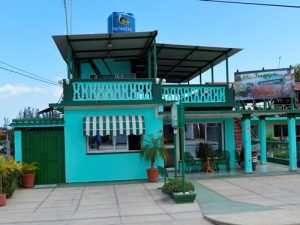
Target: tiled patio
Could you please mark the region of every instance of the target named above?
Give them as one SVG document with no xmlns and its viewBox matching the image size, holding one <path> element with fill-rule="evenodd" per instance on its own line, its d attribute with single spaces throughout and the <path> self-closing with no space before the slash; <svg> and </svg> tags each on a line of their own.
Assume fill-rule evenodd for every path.
<svg viewBox="0 0 300 225">
<path fill-rule="evenodd" d="M 257 169 L 251 173 L 250 174 L 246 174 L 243 168 L 242 168 L 237 165 L 236 168 L 232 168 L 230 171 L 226 171 L 226 169 L 220 169 L 219 171 L 215 171 L 207 173 L 202 171 L 196 172 L 186 173 L 186 177 L 189 179 L 204 179 L 222 177 L 231 177 L 246 176 L 244 175 L 251 176 L 257 176 L 257 175 L 261 176 L 268 175 L 281 175 L 299 173 L 300 171 L 300 170 L 294 172 L 290 172 L 288 166 L 272 163 L 267 162 L 269 163 L 263 165 L 257 164 Z M 174 175 L 174 171 L 170 170 L 170 174 Z M 177 172 L 178 176 L 181 176 L 181 172 Z"/>
<path fill-rule="evenodd" d="M 23 189 L 17 190 L 12 199 L 9 199 L 7 206 L 0 208 L 0 224 L 30 224 L 63 225 L 116 224 L 183 224 L 185 223 L 206 225 L 211 224 L 204 220 L 197 202 L 190 204 L 178 205 L 168 196 L 164 194 L 158 188 L 162 186 L 162 183 L 134 183 L 132 184 L 102 185 L 94 185 L 71 187 L 50 188 L 36 189 Z"/>
</svg>

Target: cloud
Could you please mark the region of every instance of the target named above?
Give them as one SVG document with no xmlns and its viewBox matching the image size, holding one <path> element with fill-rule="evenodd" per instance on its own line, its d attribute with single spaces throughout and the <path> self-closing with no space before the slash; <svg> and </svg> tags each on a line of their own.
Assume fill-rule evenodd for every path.
<svg viewBox="0 0 300 225">
<path fill-rule="evenodd" d="M 11 84 L 5 84 L 1 86 L 0 87 L 0 97 L 1 99 L 18 96 L 21 96 L 25 94 L 51 94 L 51 93 L 55 96 L 57 96 L 59 92 L 59 88 L 61 87 L 56 88 L 48 87 L 50 88 L 45 88 L 26 86 L 21 84 L 17 85 Z"/>
</svg>

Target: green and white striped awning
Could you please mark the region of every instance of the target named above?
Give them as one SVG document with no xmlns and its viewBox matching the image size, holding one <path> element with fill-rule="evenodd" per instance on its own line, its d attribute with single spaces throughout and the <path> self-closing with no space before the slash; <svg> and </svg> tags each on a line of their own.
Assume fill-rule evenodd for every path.
<svg viewBox="0 0 300 225">
<path fill-rule="evenodd" d="M 118 116 L 93 116 L 85 117 L 83 123 L 84 130 L 84 134 L 88 136 L 94 136 L 98 135 L 103 136 L 110 135 L 114 136 L 121 135 L 128 135 L 132 134 L 136 135 L 140 135 L 144 133 L 145 127 L 144 117 L 140 115 L 135 116 L 131 116 L 125 115 L 120 116 L 116 115 Z"/>
</svg>

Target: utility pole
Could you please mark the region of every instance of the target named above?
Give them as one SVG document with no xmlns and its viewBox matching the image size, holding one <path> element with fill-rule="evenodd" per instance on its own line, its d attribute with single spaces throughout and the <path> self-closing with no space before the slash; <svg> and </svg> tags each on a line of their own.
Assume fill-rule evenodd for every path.
<svg viewBox="0 0 300 225">
<path fill-rule="evenodd" d="M 4 118 L 4 126 L 6 130 L 6 158 L 9 159 L 10 157 L 10 147 L 9 132 L 8 125 L 9 123 L 8 118 Z"/>
<path fill-rule="evenodd" d="M 277 59 L 279 59 L 278 62 L 278 68 L 280 68 L 281 60 L 282 57 L 281 56 Z"/>
</svg>

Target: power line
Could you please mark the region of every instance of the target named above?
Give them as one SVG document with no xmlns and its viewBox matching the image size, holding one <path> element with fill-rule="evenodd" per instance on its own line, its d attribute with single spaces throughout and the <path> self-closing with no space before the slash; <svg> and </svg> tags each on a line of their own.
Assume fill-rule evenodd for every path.
<svg viewBox="0 0 300 225">
<path fill-rule="evenodd" d="M 28 74 L 44 80 L 55 83 L 54 81 L 43 77 L 29 72 L 19 68 L 11 65 L 2 61 L 0 61 L 0 63 L 10 67 L 14 69 L 15 69 L 19 70 Z"/>
<path fill-rule="evenodd" d="M 71 1 L 70 8 L 70 34 L 72 34 L 72 28 L 73 14 L 73 2 L 74 1 L 70 0 Z"/>
<path fill-rule="evenodd" d="M 67 11 L 67 7 L 66 0 L 63 0 L 64 5 L 64 9 L 65 17 L 66 26 L 67 36 L 69 34 L 68 27 L 68 20 Z"/>
<path fill-rule="evenodd" d="M 236 1 L 231 1 L 215 0 L 198 0 L 200 1 L 207 2 L 222 3 L 235 4 L 250 5 L 261 6 L 276 7 L 293 8 L 295 8 L 300 9 L 300 6 L 298 5 L 289 5 L 279 4 L 263 3 L 244 2 Z"/>
<path fill-rule="evenodd" d="M 60 85 L 54 82 L 49 82 L 45 80 L 40 79 L 35 77 L 24 74 L 10 69 L 3 67 L 0 66 L 0 69 L 2 69 L 10 72 L 13 73 L 29 78 L 42 82 L 47 83 L 53 85 L 60 86 Z"/>
</svg>

